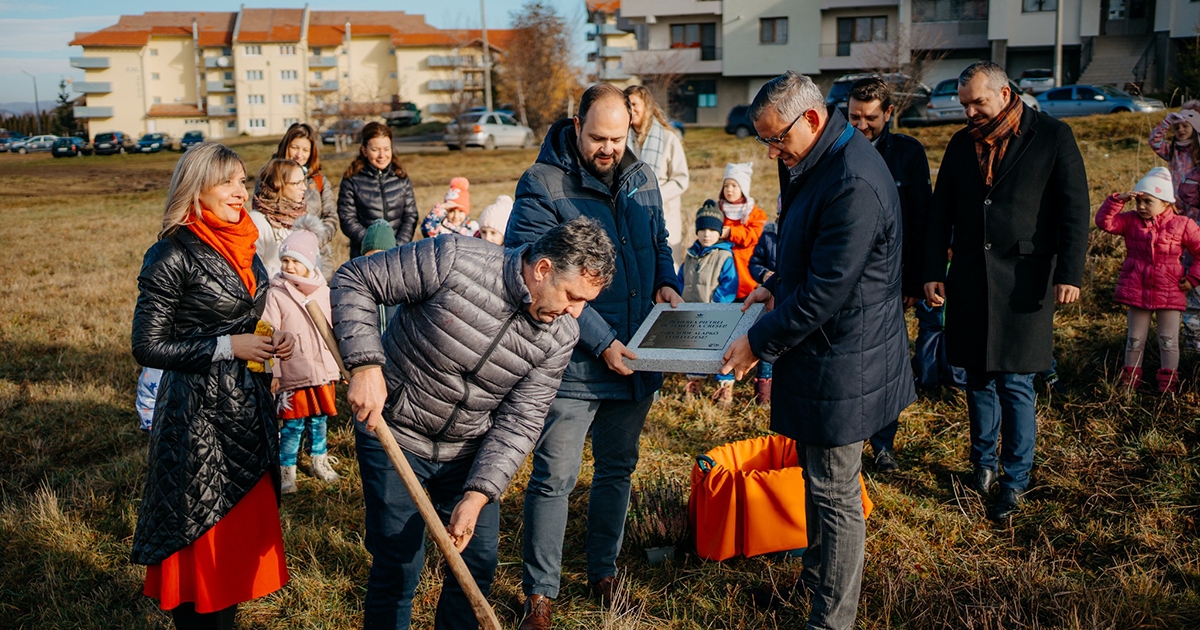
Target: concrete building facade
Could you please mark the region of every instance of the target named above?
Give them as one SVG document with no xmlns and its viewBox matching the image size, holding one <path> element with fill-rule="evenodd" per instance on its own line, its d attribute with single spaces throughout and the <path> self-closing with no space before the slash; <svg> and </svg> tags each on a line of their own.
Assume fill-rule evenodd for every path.
<svg viewBox="0 0 1200 630">
<path fill-rule="evenodd" d="M 324 126 L 340 118 L 377 116 L 401 102 L 413 102 L 427 119 L 440 117 L 465 101 L 482 101 L 483 48 L 480 30 L 434 28 L 420 16 L 397 11 L 316 11 L 304 9 L 243 9 L 236 12 L 155 12 L 121 17 L 117 24 L 95 32 L 78 34 L 69 44 L 82 47 L 82 55 L 70 58 L 73 66 L 85 70 L 85 81 L 74 83 L 74 89 L 86 95 L 86 104 L 75 107 L 75 117 L 87 120 L 90 134 L 113 130 L 136 134 L 158 130 L 177 136 L 196 129 L 213 138 L 245 135 L 281 135 L 291 123 L 302 121 Z M 489 43 L 494 64 L 501 59 L 514 33 L 509 30 L 489 30 Z"/>
</svg>

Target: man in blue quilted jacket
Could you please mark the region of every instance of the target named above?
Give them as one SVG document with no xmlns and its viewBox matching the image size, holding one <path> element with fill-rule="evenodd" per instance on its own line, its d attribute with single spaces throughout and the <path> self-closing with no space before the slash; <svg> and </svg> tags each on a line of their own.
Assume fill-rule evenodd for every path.
<svg viewBox="0 0 1200 630">
<path fill-rule="evenodd" d="M 630 489 L 630 478 L 638 460 L 638 440 L 655 392 L 663 381 L 660 373 L 632 372 L 623 360 L 634 356 L 625 346 L 656 302 L 681 303 L 680 290 L 664 223 L 661 198 L 654 173 L 624 147 L 631 119 L 629 102 L 622 91 L 610 84 L 598 84 L 585 91 L 576 118 L 557 121 L 549 130 L 536 161 L 521 178 L 505 236 L 506 247 L 526 244 L 560 223 L 585 215 L 601 223 L 615 247 L 616 272 L 612 283 L 585 307 L 579 318 L 579 337 L 534 451 L 533 469 L 525 495 L 523 589 L 527 597 L 523 630 L 538 630 L 551 627 L 551 602 L 559 593 L 563 543 L 568 515 L 568 498 L 579 476 L 583 447 L 590 430 L 595 463 L 589 501 L 585 547 L 589 585 L 602 603 L 611 602 Z"/>
</svg>

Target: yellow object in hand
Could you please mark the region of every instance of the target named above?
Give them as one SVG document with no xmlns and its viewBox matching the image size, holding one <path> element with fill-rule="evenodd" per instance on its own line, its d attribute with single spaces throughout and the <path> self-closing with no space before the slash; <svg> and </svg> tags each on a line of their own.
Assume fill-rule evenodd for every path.
<svg viewBox="0 0 1200 630">
<path fill-rule="evenodd" d="M 275 331 L 272 325 L 265 321 L 259 320 L 256 325 L 254 334 L 260 336 L 273 337 Z M 268 360 L 267 364 L 256 361 L 247 361 L 247 367 L 250 371 L 260 373 L 265 372 L 266 368 L 271 362 Z"/>
</svg>

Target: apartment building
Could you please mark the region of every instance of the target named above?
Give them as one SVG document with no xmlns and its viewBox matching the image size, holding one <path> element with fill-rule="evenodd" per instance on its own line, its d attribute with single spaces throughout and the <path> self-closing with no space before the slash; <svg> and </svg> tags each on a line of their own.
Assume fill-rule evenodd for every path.
<svg viewBox="0 0 1200 630">
<path fill-rule="evenodd" d="M 113 25 L 93 33 L 78 33 L 69 45 L 82 47 L 82 56 L 71 57 L 73 67 L 84 69 L 86 81 L 74 83 L 74 89 L 86 95 L 86 104 L 75 107 L 75 116 L 88 122 L 91 134 L 113 129 L 134 133 L 157 131 L 178 135 L 190 130 L 204 131 L 210 139 L 240 135 L 280 135 L 294 122 L 305 121 L 322 126 L 338 118 L 380 115 L 402 100 L 416 104 L 426 118 L 450 112 L 451 104 L 482 99 L 483 46 L 480 30 L 439 29 L 427 24 L 422 16 L 396 11 L 313 11 L 306 7 L 298 9 L 243 9 L 236 12 L 154 12 L 123 16 Z M 512 39 L 512 30 L 491 30 L 488 37 L 494 64 Z"/>
<path fill-rule="evenodd" d="M 622 88 L 635 83 L 637 79 L 624 69 L 622 62 L 622 54 L 637 49 L 637 39 L 633 26 L 620 17 L 620 0 L 587 0 L 586 5 L 588 24 L 586 28 L 587 41 L 595 43 L 594 49 L 588 52 L 588 78 L 590 82 L 603 81 L 612 83 Z"/>
<path fill-rule="evenodd" d="M 1145 91 L 1162 89 L 1177 70 L 1173 66 L 1180 43 L 1196 38 L 1200 4 L 1195 0 L 810 0 L 783 2 L 776 0 L 619 0 L 617 28 L 636 34 L 636 48 L 621 53 L 620 69 L 646 82 L 666 80 L 675 85 L 672 113 L 683 122 L 701 125 L 721 125 L 732 106 L 749 102 L 764 82 L 790 68 L 811 75 L 825 88 L 844 74 L 905 67 L 914 59 L 922 59 L 924 80 L 928 85 L 956 76 L 970 62 L 989 59 L 1003 65 L 1014 78 L 1026 69 L 1053 68 L 1060 5 L 1064 84 L 1082 82 L 1142 85 Z"/>
</svg>

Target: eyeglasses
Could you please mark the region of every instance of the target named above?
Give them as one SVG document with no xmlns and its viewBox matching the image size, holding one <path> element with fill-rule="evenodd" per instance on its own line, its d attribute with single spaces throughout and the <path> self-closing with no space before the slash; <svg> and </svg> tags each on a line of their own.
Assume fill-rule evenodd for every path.
<svg viewBox="0 0 1200 630">
<path fill-rule="evenodd" d="M 776 137 L 770 138 L 766 138 L 756 135 L 755 138 L 759 143 L 765 146 L 773 146 L 781 148 L 784 140 L 793 127 L 806 112 L 803 112 L 798 116 Z"/>
</svg>

